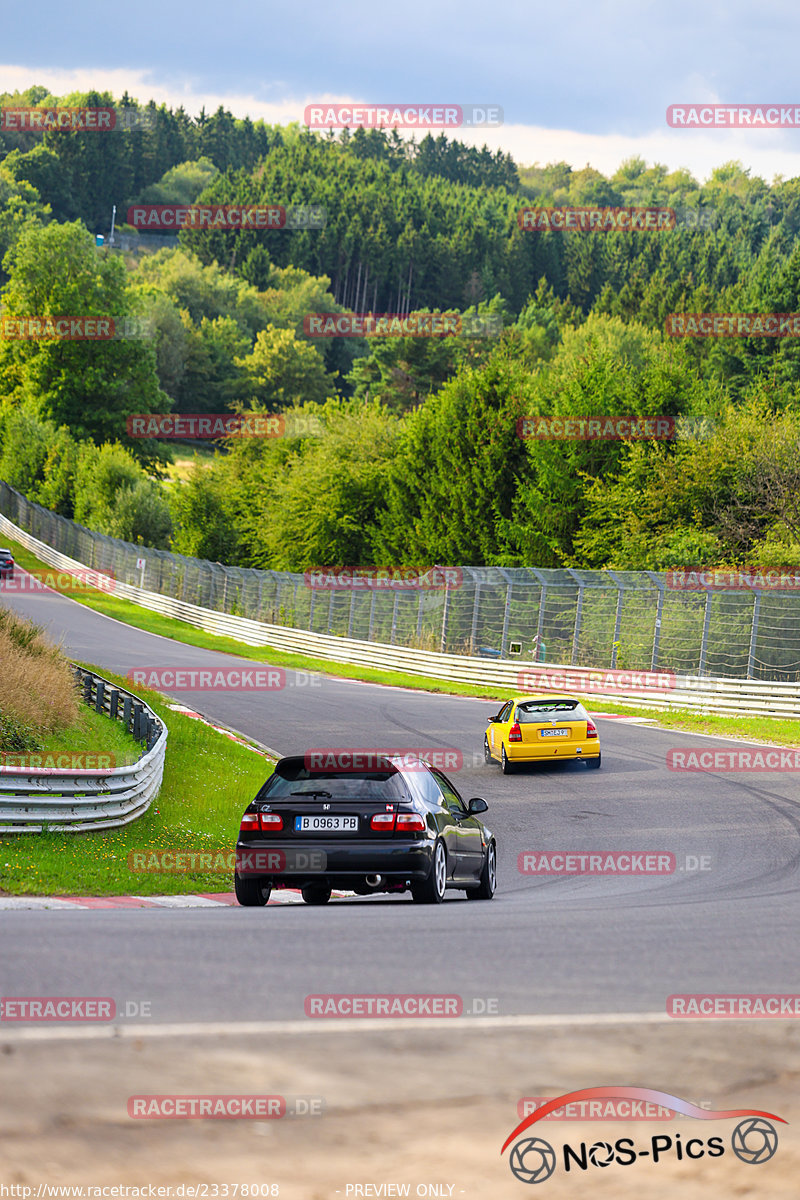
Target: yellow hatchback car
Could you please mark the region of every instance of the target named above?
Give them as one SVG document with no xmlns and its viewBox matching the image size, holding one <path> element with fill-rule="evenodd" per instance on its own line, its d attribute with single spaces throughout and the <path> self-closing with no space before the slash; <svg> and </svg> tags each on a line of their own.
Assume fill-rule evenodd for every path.
<svg viewBox="0 0 800 1200">
<path fill-rule="evenodd" d="M 484 739 L 485 763 L 499 761 L 504 774 L 510 774 L 516 765 L 547 760 L 583 759 L 589 767 L 599 768 L 601 764 L 600 744 L 597 729 L 580 700 L 574 697 L 553 695 L 529 696 L 510 699 L 490 721 Z"/>
</svg>

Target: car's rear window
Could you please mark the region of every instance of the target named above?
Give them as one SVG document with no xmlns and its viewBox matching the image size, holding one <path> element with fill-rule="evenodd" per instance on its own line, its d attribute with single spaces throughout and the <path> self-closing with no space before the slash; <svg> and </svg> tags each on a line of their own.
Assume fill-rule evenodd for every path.
<svg viewBox="0 0 800 1200">
<path fill-rule="evenodd" d="M 407 793 L 401 776 L 395 770 L 347 771 L 323 769 L 311 769 L 305 766 L 301 759 L 291 763 L 280 764 L 259 793 L 258 799 L 280 799 L 289 797 L 294 793 L 311 794 L 323 791 L 328 792 L 332 800 L 350 800 L 373 799 L 397 802 L 407 798 Z"/>
<path fill-rule="evenodd" d="M 567 720 L 586 720 L 588 715 L 582 704 L 578 700 L 568 699 L 555 699 L 528 702 L 517 706 L 515 717 L 516 723 L 532 723 L 557 717 Z"/>
</svg>

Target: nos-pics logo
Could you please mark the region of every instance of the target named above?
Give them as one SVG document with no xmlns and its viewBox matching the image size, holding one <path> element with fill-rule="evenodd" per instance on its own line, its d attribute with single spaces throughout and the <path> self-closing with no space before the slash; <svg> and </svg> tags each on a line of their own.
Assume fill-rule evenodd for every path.
<svg viewBox="0 0 800 1200">
<path fill-rule="evenodd" d="M 618 1138 L 613 1142 L 599 1140 L 592 1144 L 581 1142 L 577 1147 L 565 1143 L 559 1153 L 549 1142 L 538 1136 L 523 1137 L 514 1145 L 509 1158 L 510 1170 L 521 1183 L 531 1184 L 544 1182 L 555 1173 L 560 1157 L 564 1173 L 608 1167 L 612 1165 L 630 1166 L 642 1157 L 657 1163 L 667 1158 L 695 1160 L 720 1157 L 727 1152 L 724 1138 L 716 1135 L 707 1139 L 696 1137 L 684 1141 L 680 1133 L 654 1135 L 640 1147 L 629 1137 Z M 752 1109 L 708 1110 L 673 1095 L 652 1089 L 627 1086 L 601 1086 L 574 1091 L 548 1101 L 524 1119 L 507 1138 L 501 1150 L 501 1154 L 536 1123 L 566 1105 L 589 1100 L 624 1099 L 657 1104 L 678 1114 L 705 1121 L 741 1118 L 730 1136 L 730 1151 L 745 1164 L 754 1165 L 768 1162 L 777 1151 L 778 1137 L 773 1121 L 786 1123 L 784 1119 L 772 1113 Z"/>
</svg>

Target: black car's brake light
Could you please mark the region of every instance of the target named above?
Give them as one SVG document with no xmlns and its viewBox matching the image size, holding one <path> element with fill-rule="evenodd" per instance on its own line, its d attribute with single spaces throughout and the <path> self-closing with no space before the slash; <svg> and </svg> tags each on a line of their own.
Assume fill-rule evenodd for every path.
<svg viewBox="0 0 800 1200">
<path fill-rule="evenodd" d="M 280 832 L 283 828 L 283 820 L 281 815 L 276 813 L 255 813 L 246 812 L 241 819 L 240 832 Z"/>
<path fill-rule="evenodd" d="M 384 832 L 398 831 L 407 832 L 425 832 L 426 824 L 424 819 L 419 813 L 399 813 L 387 812 L 373 815 L 370 820 L 370 828 L 375 831 Z"/>
<path fill-rule="evenodd" d="M 417 831 L 424 832 L 426 827 L 425 819 L 419 813 L 401 813 L 397 814 L 396 830 L 406 832 Z"/>
</svg>

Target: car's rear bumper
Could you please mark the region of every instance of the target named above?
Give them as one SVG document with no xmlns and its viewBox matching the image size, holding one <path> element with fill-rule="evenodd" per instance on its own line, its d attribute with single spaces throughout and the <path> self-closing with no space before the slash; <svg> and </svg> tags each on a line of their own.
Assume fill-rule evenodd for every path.
<svg viewBox="0 0 800 1200">
<path fill-rule="evenodd" d="M 543 761 L 584 759 L 597 758 L 601 753 L 599 743 L 594 742 L 588 746 L 544 745 L 516 745 L 512 743 L 508 746 L 506 751 L 508 759 L 513 763 L 530 763 Z"/>
<path fill-rule="evenodd" d="M 305 883 L 328 883 L 333 887 L 345 888 L 379 874 L 384 882 L 399 884 L 409 881 L 420 882 L 428 877 L 432 867 L 433 843 L 425 839 L 393 838 L 380 841 L 351 840 L 328 841 L 295 839 L 239 841 L 236 847 L 237 874 L 270 879 L 274 886 L 298 887 Z"/>
</svg>

